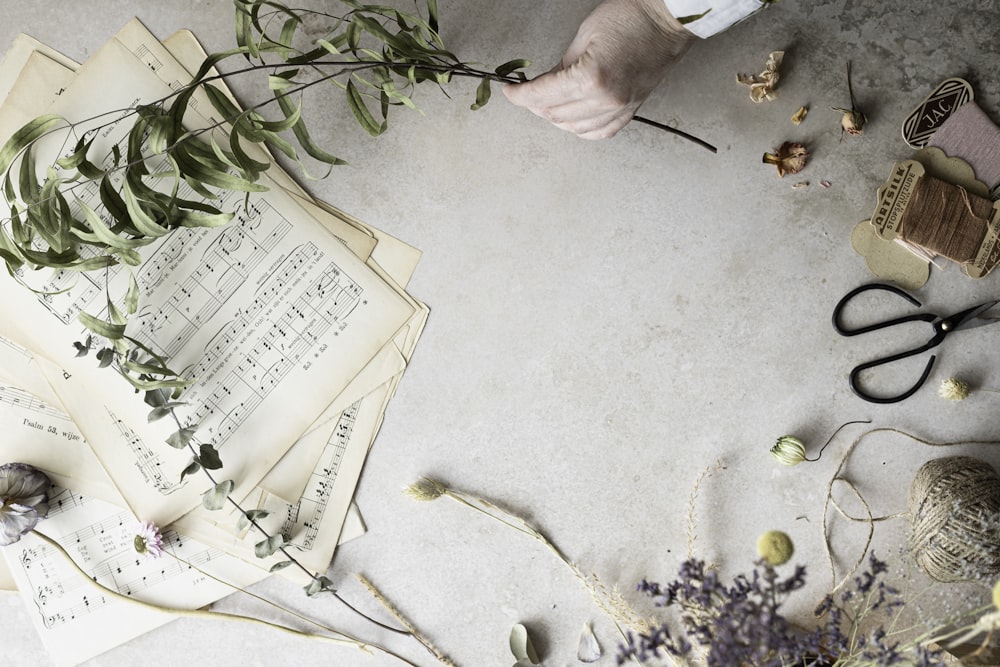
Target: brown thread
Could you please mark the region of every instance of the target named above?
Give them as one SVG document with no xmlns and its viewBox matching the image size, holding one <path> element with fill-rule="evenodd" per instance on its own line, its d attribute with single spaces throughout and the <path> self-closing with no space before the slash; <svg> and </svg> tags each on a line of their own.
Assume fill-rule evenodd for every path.
<svg viewBox="0 0 1000 667">
<path fill-rule="evenodd" d="M 968 192 L 965 188 L 924 175 L 919 181 L 903 213 L 899 228 L 899 236 L 902 240 L 962 264 L 973 262 L 976 258 L 987 232 L 993 205 L 990 200 Z"/>
</svg>

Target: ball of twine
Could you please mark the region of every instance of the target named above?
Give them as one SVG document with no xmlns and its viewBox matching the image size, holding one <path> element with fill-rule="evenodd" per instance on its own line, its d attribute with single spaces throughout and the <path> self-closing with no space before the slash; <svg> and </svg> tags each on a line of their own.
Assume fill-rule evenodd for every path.
<svg viewBox="0 0 1000 667">
<path fill-rule="evenodd" d="M 910 545 L 917 563 L 928 576 L 942 582 L 994 579 L 1000 571 L 1000 477 L 991 465 L 973 457 L 955 456 L 932 460 L 922 466 L 911 484 L 908 501 L 912 529 Z"/>
</svg>

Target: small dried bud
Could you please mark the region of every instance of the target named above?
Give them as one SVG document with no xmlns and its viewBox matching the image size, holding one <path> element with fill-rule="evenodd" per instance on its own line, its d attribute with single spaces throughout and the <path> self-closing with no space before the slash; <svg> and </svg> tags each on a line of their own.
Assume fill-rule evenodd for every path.
<svg viewBox="0 0 1000 667">
<path fill-rule="evenodd" d="M 842 131 L 850 135 L 861 135 L 864 127 L 867 121 L 865 114 L 858 110 L 854 109 L 847 109 L 836 107 L 833 109 L 842 113 L 841 123 Z"/>
<path fill-rule="evenodd" d="M 799 439 L 793 436 L 786 435 L 778 438 L 775 444 L 770 450 L 771 455 L 780 463 L 787 466 L 794 466 L 806 460 L 804 443 Z"/>
<path fill-rule="evenodd" d="M 808 113 L 808 109 L 806 106 L 802 106 L 795 112 L 791 118 L 792 123 L 796 125 L 800 125 L 805 118 Z"/>
<path fill-rule="evenodd" d="M 773 530 L 764 533 L 758 538 L 757 545 L 757 551 L 761 558 L 767 563 L 772 566 L 779 566 L 789 561 L 794 553 L 794 547 L 790 537 L 782 531 Z"/>
<path fill-rule="evenodd" d="M 438 498 L 447 492 L 447 487 L 438 481 L 424 477 L 407 487 L 404 491 L 405 494 L 417 500 L 424 501 L 430 501 Z"/>
<path fill-rule="evenodd" d="M 958 378 L 952 378 L 944 379 L 939 388 L 938 395 L 944 399 L 958 401 L 963 400 L 970 395 L 971 389 L 968 383 Z"/>
<path fill-rule="evenodd" d="M 763 163 L 775 165 L 780 178 L 787 174 L 794 174 L 799 172 L 805 167 L 808 156 L 808 151 L 805 146 L 799 143 L 791 142 L 786 142 L 773 152 L 764 152 L 762 159 Z"/>
</svg>

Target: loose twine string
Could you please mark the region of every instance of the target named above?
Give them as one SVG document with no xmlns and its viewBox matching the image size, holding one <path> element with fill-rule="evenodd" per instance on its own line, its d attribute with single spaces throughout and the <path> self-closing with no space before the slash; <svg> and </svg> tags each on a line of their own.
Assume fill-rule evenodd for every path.
<svg viewBox="0 0 1000 667">
<path fill-rule="evenodd" d="M 961 445 L 1000 445 L 997 440 L 968 440 L 949 442 L 931 441 L 895 428 L 876 428 L 860 434 L 845 452 L 835 473 L 828 483 L 824 502 L 822 525 L 824 544 L 834 593 L 847 583 L 862 565 L 872 542 L 876 523 L 909 516 L 914 527 L 910 545 L 927 575 L 940 581 L 960 581 L 979 575 L 1000 573 L 1000 546 L 995 538 L 1000 509 L 1000 476 L 987 464 L 971 457 L 955 457 L 933 461 L 921 469 L 911 486 L 908 511 L 876 517 L 870 505 L 853 482 L 844 476 L 844 470 L 853 453 L 864 440 L 878 433 L 894 434 L 929 447 L 943 448 Z M 830 533 L 830 506 L 847 520 L 867 524 L 868 530 L 864 548 L 846 574 L 838 582 Z M 857 517 L 846 512 L 833 496 L 834 485 L 839 482 L 851 491 L 863 508 L 865 516 Z M 953 502 L 942 502 L 942 495 L 951 498 Z M 986 538 L 989 531 L 993 544 Z"/>
<path fill-rule="evenodd" d="M 919 181 L 901 217 L 898 234 L 902 240 L 962 264 L 970 263 L 975 260 L 988 231 L 993 205 L 991 200 L 968 192 L 965 188 L 925 175 Z"/>
</svg>

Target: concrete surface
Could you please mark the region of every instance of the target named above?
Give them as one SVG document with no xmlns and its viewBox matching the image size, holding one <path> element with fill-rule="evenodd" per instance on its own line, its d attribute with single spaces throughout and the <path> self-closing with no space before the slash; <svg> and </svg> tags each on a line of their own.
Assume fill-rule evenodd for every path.
<svg viewBox="0 0 1000 667">
<path fill-rule="evenodd" d="M 959 404 L 938 398 L 935 386 L 953 374 L 1000 389 L 1000 329 L 980 328 L 946 344 L 925 389 L 900 405 L 869 405 L 850 393 L 845 374 L 855 363 L 926 336 L 920 328 L 897 344 L 881 336 L 841 339 L 830 326 L 831 308 L 846 291 L 873 278 L 848 242 L 852 226 L 869 216 L 892 162 L 910 156 L 898 130 L 904 118 L 944 77 L 963 76 L 973 84 L 980 106 L 1000 121 L 999 0 L 918 1 L 786 0 L 715 38 L 697 44 L 642 109 L 643 116 L 675 124 L 718 145 L 716 155 L 650 128 L 633 125 L 612 140 L 591 144 L 561 132 L 497 96 L 484 110 L 469 112 L 474 85 L 459 81 L 448 99 L 431 88 L 417 93 L 423 114 L 397 112 L 386 135 L 374 141 L 357 127 L 333 92 L 306 110 L 314 131 L 352 163 L 307 186 L 314 194 L 420 248 L 425 254 L 409 289 L 433 308 L 429 324 L 375 444 L 357 493 L 370 532 L 340 549 L 328 573 L 343 595 L 375 614 L 379 610 L 354 579 L 359 571 L 371 578 L 455 663 L 469 667 L 509 666 L 508 634 L 514 622 L 528 625 L 549 666 L 575 664 L 580 628 L 592 622 L 612 665 L 616 630 L 569 573 L 538 544 L 450 502 L 415 503 L 399 491 L 423 474 L 480 494 L 529 517 L 585 570 L 620 588 L 644 614 L 651 608 L 631 590 L 642 577 L 668 580 L 686 554 L 689 499 L 698 476 L 709 469 L 695 503 L 696 555 L 713 559 L 730 575 L 752 565 L 756 537 L 768 528 L 788 531 L 811 575 L 809 589 L 789 608 L 804 619 L 830 583 L 820 532 L 824 489 L 846 447 L 864 427 L 850 426 L 816 464 L 780 469 L 766 452 L 777 436 L 794 432 L 816 450 L 841 422 L 865 418 L 939 441 L 996 438 L 997 395 L 979 391 Z M 160 37 L 190 27 L 211 52 L 232 46 L 232 9 L 226 0 L 1 1 L 0 48 L 23 31 L 82 61 L 134 15 Z M 93 660 L 88 665 L 391 665 L 399 663 L 228 624 L 181 620 Z M 594 1 L 516 0 L 500 3 L 440 0 L 443 37 L 462 58 L 495 64 L 517 57 L 532 58 L 534 75 L 555 63 Z M 938 452 L 901 439 L 887 439 L 867 450 L 851 473 L 882 512 L 902 511 L 913 471 Z M 436 664 L 416 643 L 372 631 L 331 600 L 305 599 L 297 588 L 275 577 L 255 589 L 368 638 L 384 642 L 420 665 Z M 930 309 L 957 309 L 1000 294 L 997 274 L 975 282 L 948 264 L 917 294 Z M 16 596 L 0 596 L 5 665 L 44 665 L 48 659 Z M 778 100 L 755 106 L 734 74 L 760 71 L 770 50 L 787 50 Z M 786 140 L 804 141 L 813 153 L 806 171 L 780 180 L 760 155 Z M 863 136 L 841 140 L 837 107 L 848 104 L 844 68 L 852 60 L 855 94 L 870 120 Z M 853 560 L 865 534 L 854 527 L 834 535 L 844 564 Z M 885 556 L 904 545 L 905 524 L 877 529 Z M 264 91 L 250 82 L 232 83 L 245 101 Z M 262 612 L 234 596 L 219 608 Z M 898 370 L 901 385 L 919 372 L 922 361 Z M 788 118 L 803 104 L 812 111 L 798 128 Z"/>
</svg>

